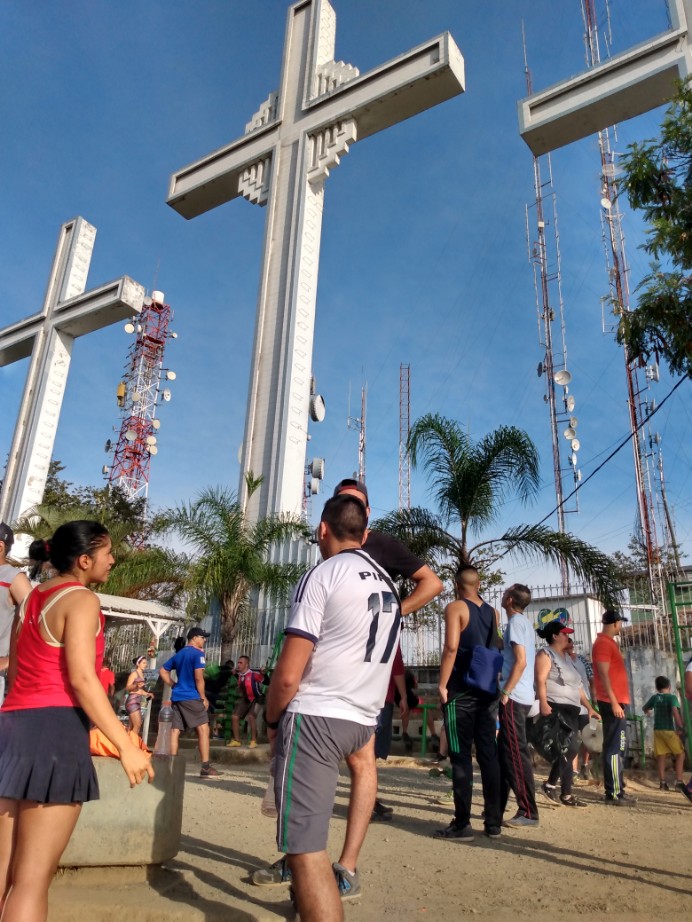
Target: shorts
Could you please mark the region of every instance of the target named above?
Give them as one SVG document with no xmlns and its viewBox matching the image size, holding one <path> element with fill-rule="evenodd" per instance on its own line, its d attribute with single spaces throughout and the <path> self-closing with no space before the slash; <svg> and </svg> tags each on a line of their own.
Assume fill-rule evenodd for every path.
<svg viewBox="0 0 692 922">
<path fill-rule="evenodd" d="M 318 852 L 326 849 L 341 760 L 365 747 L 373 736 L 374 727 L 347 720 L 286 712 L 281 719 L 276 742 L 276 757 L 274 781 L 277 810 L 277 842 L 279 849 L 288 854 L 300 854 Z"/>
<path fill-rule="evenodd" d="M 243 720 L 248 717 L 254 717 L 258 716 L 260 706 L 257 701 L 248 701 L 242 697 L 236 703 L 232 712 L 232 716 Z"/>
<path fill-rule="evenodd" d="M 190 699 L 171 703 L 173 714 L 172 729 L 182 731 L 193 729 L 203 725 L 208 724 L 208 714 L 201 699 Z"/>
<path fill-rule="evenodd" d="M 676 756 L 683 752 L 683 745 L 677 732 L 673 730 L 654 730 L 654 757 L 669 755 Z"/>
<path fill-rule="evenodd" d="M 82 709 L 66 706 L 2 711 L 0 715 L 0 797 L 13 800 L 26 800 L 44 804 L 63 804 L 82 803 L 100 798 L 98 784 L 89 748 L 89 720 Z"/>
<path fill-rule="evenodd" d="M 129 696 L 126 702 L 125 708 L 127 713 L 131 713 L 135 711 L 141 711 L 141 698 L 138 694 L 134 696 Z"/>
</svg>

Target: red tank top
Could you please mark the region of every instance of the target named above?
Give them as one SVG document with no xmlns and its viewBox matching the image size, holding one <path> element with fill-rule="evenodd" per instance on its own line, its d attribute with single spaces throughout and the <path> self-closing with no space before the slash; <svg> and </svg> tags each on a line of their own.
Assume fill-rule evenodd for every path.
<svg viewBox="0 0 692 922">
<path fill-rule="evenodd" d="M 43 591 L 35 587 L 20 606 L 20 625 L 16 644 L 17 669 L 15 681 L 3 704 L 2 710 L 14 710 L 44 707 L 80 707 L 69 680 L 64 645 L 46 642 L 39 629 L 47 611 L 61 595 L 79 588 L 84 588 L 80 582 L 61 583 Z M 95 671 L 97 676 L 102 666 L 104 650 L 104 616 L 100 613 L 96 645 Z"/>
</svg>

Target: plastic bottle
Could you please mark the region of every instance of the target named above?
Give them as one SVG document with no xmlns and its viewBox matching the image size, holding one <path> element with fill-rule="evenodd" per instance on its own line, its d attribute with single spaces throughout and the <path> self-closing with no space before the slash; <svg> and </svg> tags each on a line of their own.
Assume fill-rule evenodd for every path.
<svg viewBox="0 0 692 922">
<path fill-rule="evenodd" d="M 167 702 L 162 705 L 158 719 L 158 731 L 154 751 L 155 755 L 160 755 L 171 756 L 171 734 L 173 714 L 170 704 Z"/>
<path fill-rule="evenodd" d="M 261 803 L 261 813 L 266 816 L 271 817 L 276 817 L 278 812 L 276 806 L 274 788 L 274 778 L 275 762 L 273 758 L 270 767 L 270 775 L 269 782 Z"/>
</svg>

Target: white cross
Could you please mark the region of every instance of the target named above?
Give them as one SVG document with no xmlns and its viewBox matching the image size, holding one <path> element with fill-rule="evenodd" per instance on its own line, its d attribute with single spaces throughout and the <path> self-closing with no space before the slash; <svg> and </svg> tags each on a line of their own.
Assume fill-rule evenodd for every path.
<svg viewBox="0 0 692 922">
<path fill-rule="evenodd" d="M 672 29 L 574 77 L 524 99 L 519 104 L 520 133 L 535 156 L 539 156 L 612 125 L 644 113 L 670 100 L 676 92 L 676 80 L 683 79 L 692 73 L 692 43 L 690 37 L 690 25 L 692 21 L 692 0 L 667 0 Z"/>
<path fill-rule="evenodd" d="M 301 511 L 309 405 L 314 323 L 322 217 L 324 180 L 350 145 L 460 93 L 464 88 L 463 58 L 447 32 L 361 76 L 354 66 L 333 61 L 337 18 L 328 0 L 299 0 L 288 11 L 280 90 L 271 94 L 247 126 L 245 136 L 171 176 L 168 203 L 188 219 L 240 196 L 268 208 L 241 470 L 240 498 L 245 502 L 244 473 L 250 471 L 265 478 L 247 506 L 253 519 L 272 513 Z"/>
<path fill-rule="evenodd" d="M 129 317 L 142 309 L 145 288 L 129 278 L 124 277 L 88 292 L 85 288 L 97 229 L 79 216 L 61 226 L 42 311 L 0 331 L 0 367 L 32 355 L 0 497 L 0 520 L 11 523 L 42 500 L 68 374 L 74 339 Z"/>
</svg>

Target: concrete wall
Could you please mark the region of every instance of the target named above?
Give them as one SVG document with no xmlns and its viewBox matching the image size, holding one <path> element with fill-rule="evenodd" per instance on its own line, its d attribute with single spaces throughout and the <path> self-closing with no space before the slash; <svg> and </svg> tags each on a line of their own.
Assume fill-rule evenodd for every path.
<svg viewBox="0 0 692 922">
<path fill-rule="evenodd" d="M 87 803 L 83 806 L 78 823 L 60 863 L 61 867 L 82 867 L 159 864 L 176 856 L 180 848 L 185 772 L 185 760 L 181 757 L 154 757 L 155 778 L 151 785 L 145 782 L 132 789 L 119 761 L 113 758 L 93 757 L 100 788 L 100 800 Z"/>
<path fill-rule="evenodd" d="M 635 647 L 622 650 L 629 677 L 632 713 L 641 716 L 643 705 L 655 691 L 655 678 L 660 675 L 666 676 L 671 682 L 671 691 L 680 699 L 680 689 L 678 683 L 678 672 L 675 654 L 650 647 Z M 653 717 L 644 720 L 647 753 L 651 754 L 653 747 Z"/>
</svg>

